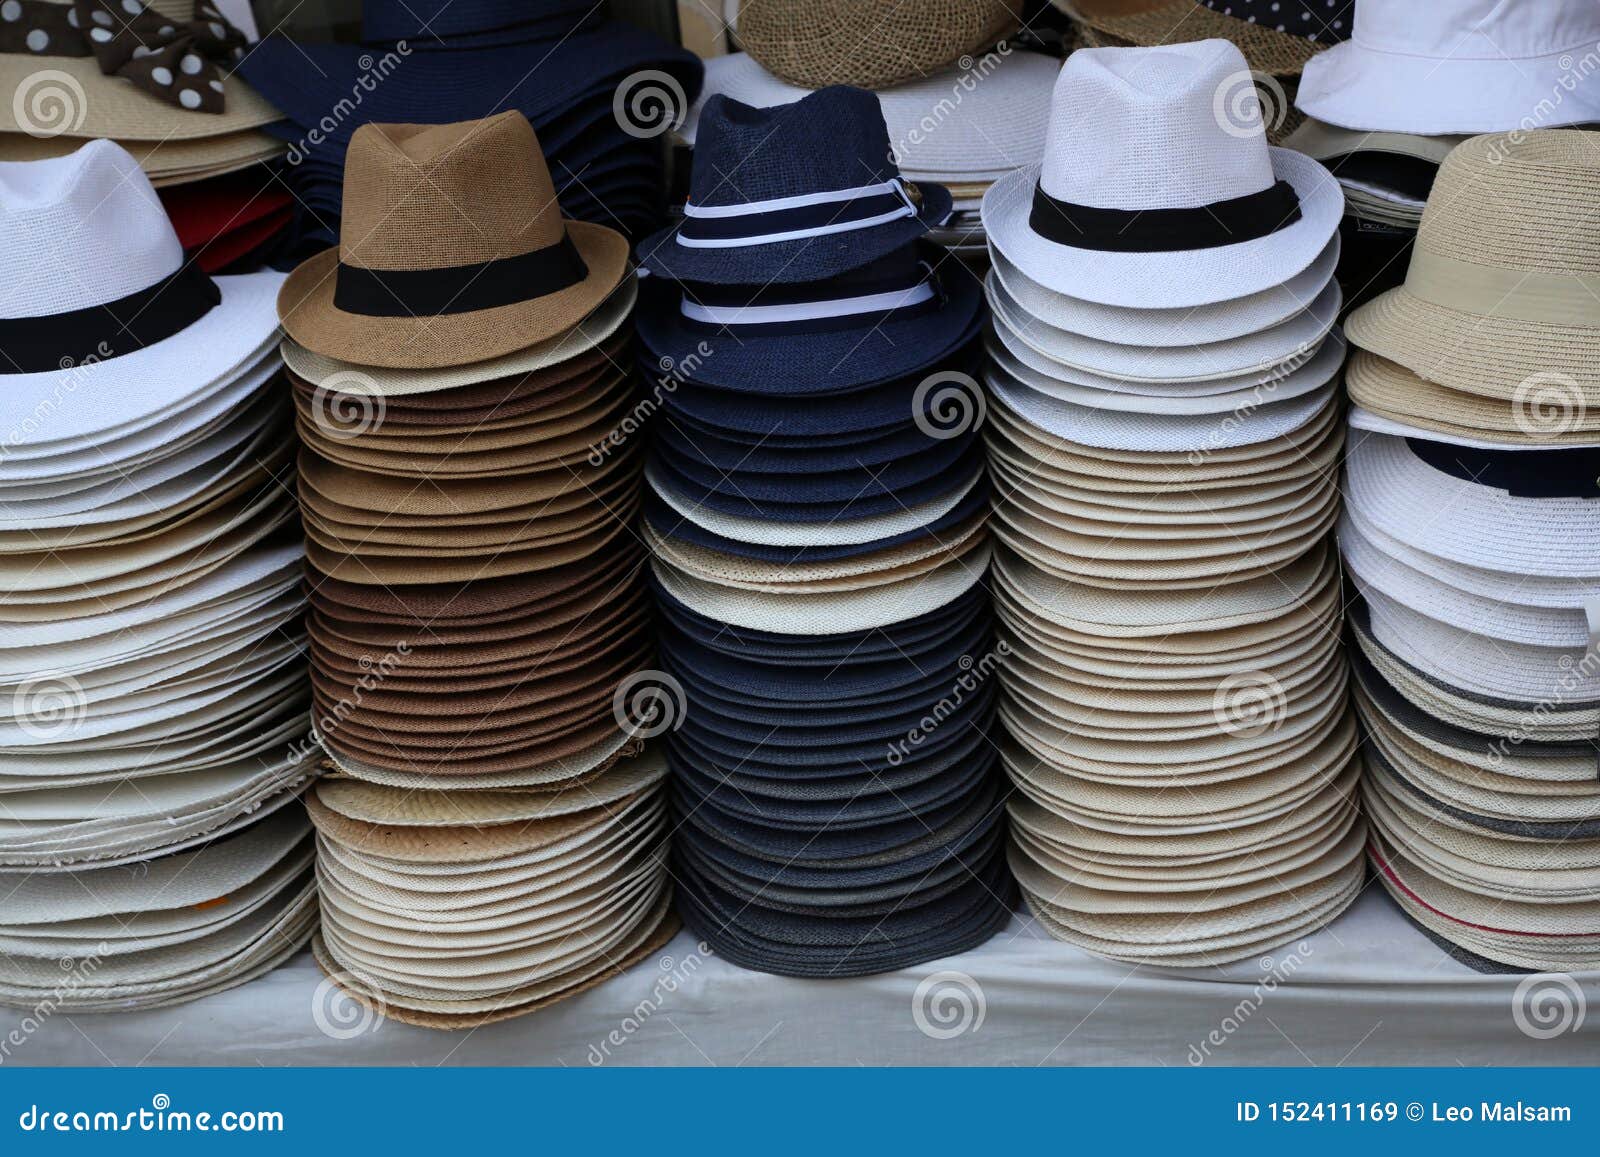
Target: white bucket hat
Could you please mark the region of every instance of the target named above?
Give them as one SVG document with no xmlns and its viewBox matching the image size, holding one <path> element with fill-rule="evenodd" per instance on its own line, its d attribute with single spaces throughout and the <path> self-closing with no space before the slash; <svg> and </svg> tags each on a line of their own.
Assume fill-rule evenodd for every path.
<svg viewBox="0 0 1600 1157">
<path fill-rule="evenodd" d="M 1057 293 L 1105 304 L 1141 308 L 1200 306 L 1260 293 L 1289 280 L 1316 261 L 1337 229 L 1345 205 L 1341 188 L 1324 167 L 1301 154 L 1268 146 L 1258 101 L 1247 95 L 1241 111 L 1227 98 L 1249 69 L 1239 49 L 1225 40 L 1211 40 L 1158 48 L 1082 49 L 1070 56 L 1055 87 L 1044 161 L 998 180 L 984 198 L 982 220 L 996 248 L 1029 277 Z"/>
<path fill-rule="evenodd" d="M 1295 100 L 1298 107 L 1317 119 L 1351 129 L 1435 135 L 1488 133 L 1530 127 L 1524 119 L 1537 117 L 1540 128 L 1600 121 L 1600 92 L 1574 72 L 1574 61 L 1600 44 L 1600 7 L 1591 0 L 1542 0 L 1533 4 L 1507 0 L 1358 0 L 1352 38 L 1307 61 Z"/>
</svg>

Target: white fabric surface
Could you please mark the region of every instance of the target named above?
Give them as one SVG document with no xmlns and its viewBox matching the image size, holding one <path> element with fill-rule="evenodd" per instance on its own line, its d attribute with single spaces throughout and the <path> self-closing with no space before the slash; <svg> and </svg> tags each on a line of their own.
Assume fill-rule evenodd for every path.
<svg viewBox="0 0 1600 1157">
<path fill-rule="evenodd" d="M 1542 1041 L 1523 1034 L 1512 1014 L 1518 975 L 1481 975 L 1452 960 L 1407 922 L 1383 892 L 1370 885 L 1357 904 L 1287 964 L 1295 945 L 1275 953 L 1272 965 L 1253 960 L 1218 971 L 1173 973 L 1105 961 L 1046 938 L 1028 917 L 1018 917 L 992 941 L 973 952 L 884 976 L 840 981 L 794 980 L 750 972 L 697 952 L 695 939 L 683 932 L 654 960 L 568 1001 L 527 1016 L 467 1033 L 444 1033 L 383 1022 L 342 1021 L 309 954 L 240 989 L 175 1008 L 122 1015 L 54 1015 L 6 1057 L 9 1065 L 566 1065 L 857 1065 L 1190 1065 L 1192 1046 L 1209 1048 L 1211 1065 L 1567 1065 L 1592 1063 L 1600 1050 L 1600 971 L 1578 976 L 1591 1010 L 1582 1027 Z M 918 986 L 933 974 L 962 971 L 983 990 L 982 1023 L 944 1040 L 924 1033 L 913 1012 Z M 19 1022 L 21 1013 L 0 1011 L 0 1038 Z M 1288 974 L 1273 990 L 1257 991 L 1274 969 Z M 335 1040 L 318 1028 L 318 1016 L 335 1033 L 354 1034 Z"/>
</svg>

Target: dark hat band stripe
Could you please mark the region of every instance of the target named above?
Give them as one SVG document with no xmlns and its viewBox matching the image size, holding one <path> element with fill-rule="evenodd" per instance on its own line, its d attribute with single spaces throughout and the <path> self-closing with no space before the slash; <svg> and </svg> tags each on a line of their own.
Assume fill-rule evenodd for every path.
<svg viewBox="0 0 1600 1157">
<path fill-rule="evenodd" d="M 67 369 L 127 355 L 170 338 L 198 321 L 221 301 L 220 288 L 197 265 L 188 264 L 152 286 L 109 302 L 52 315 L 0 320 L 0 373 L 40 373 Z"/>
<path fill-rule="evenodd" d="M 1419 459 L 1433 468 L 1467 482 L 1505 491 L 1513 498 L 1600 498 L 1600 448 L 1558 448 L 1499 450 L 1467 447 L 1408 437 L 1407 445 Z"/>
<path fill-rule="evenodd" d="M 456 266 L 414 270 L 378 270 L 339 262 L 333 304 L 342 312 L 375 317 L 415 317 L 442 316 L 497 308 L 550 296 L 582 281 L 588 276 L 587 265 L 565 232 L 558 243 L 518 255 Z"/>
<path fill-rule="evenodd" d="M 1036 185 L 1029 221 L 1030 230 L 1044 239 L 1075 248 L 1107 252 L 1171 252 L 1212 248 L 1240 243 L 1265 237 L 1302 219 L 1298 197 L 1292 185 L 1281 180 L 1258 192 L 1190 208 L 1115 209 L 1082 205 L 1056 199 Z"/>
</svg>

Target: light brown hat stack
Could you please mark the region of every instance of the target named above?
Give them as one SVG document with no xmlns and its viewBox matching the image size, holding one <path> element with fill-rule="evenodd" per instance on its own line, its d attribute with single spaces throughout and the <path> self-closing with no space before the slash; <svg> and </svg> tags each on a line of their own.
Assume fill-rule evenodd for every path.
<svg viewBox="0 0 1600 1157">
<path fill-rule="evenodd" d="M 340 983 L 403 1018 L 448 1027 L 511 1016 L 594 978 L 669 932 L 661 828 L 642 821 L 656 806 L 656 776 L 641 773 L 637 721 L 617 706 L 620 688 L 652 663 L 639 543 L 629 528 L 638 499 L 630 314 L 634 295 L 625 239 L 604 227 L 563 220 L 532 128 L 519 112 L 445 126 L 363 126 L 347 156 L 342 244 L 295 269 L 279 297 L 302 450 L 301 508 L 307 535 L 314 720 L 335 772 L 348 779 L 312 801 L 322 846 L 321 879 L 328 922 L 318 955 Z M 494 910 L 494 927 L 430 923 L 426 883 L 384 893 L 382 916 L 336 889 L 417 873 L 387 834 L 392 826 L 426 829 L 482 874 L 456 880 L 455 908 Z M 565 832 L 544 832 L 552 817 L 577 812 L 609 857 L 631 848 L 616 896 L 602 873 L 582 882 L 584 906 L 544 890 L 578 869 L 564 857 L 553 880 L 525 867 L 499 871 L 504 849 L 566 856 Z M 387 819 L 396 800 L 432 800 L 428 813 Z M 444 975 L 476 977 L 475 985 L 449 987 Z"/>
</svg>

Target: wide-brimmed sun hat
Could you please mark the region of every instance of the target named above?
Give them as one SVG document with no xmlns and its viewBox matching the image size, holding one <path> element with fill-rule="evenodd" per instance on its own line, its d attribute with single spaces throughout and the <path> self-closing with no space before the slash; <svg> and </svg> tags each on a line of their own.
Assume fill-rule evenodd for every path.
<svg viewBox="0 0 1600 1157">
<path fill-rule="evenodd" d="M 356 132 L 348 153 L 341 244 L 306 261 L 289 276 L 278 302 L 285 329 L 301 346 L 342 361 L 406 369 L 434 368 L 497 358 L 567 333 L 614 292 L 627 271 L 627 241 L 607 227 L 563 219 L 536 135 L 524 115 L 509 111 L 485 120 L 445 125 L 367 125 Z"/>
<path fill-rule="evenodd" d="M 1600 121 L 1600 96 L 1585 85 L 1563 83 L 1572 73 L 1573 60 L 1600 43 L 1600 10 L 1588 0 L 1549 0 L 1537 5 L 1520 5 L 1499 0 L 1441 0 L 1421 5 L 1402 0 L 1358 0 L 1352 38 L 1307 62 L 1298 94 L 1298 106 L 1316 119 L 1349 128 L 1427 134 L 1476 134 L 1518 129 L 1529 116 L 1545 127 Z"/>
<path fill-rule="evenodd" d="M 1225 99 L 1230 83 L 1249 70 L 1238 48 L 1226 41 L 1210 40 L 1161 48 L 1080 50 L 1069 57 L 1055 88 L 1044 162 L 996 181 L 983 200 L 983 223 L 994 246 L 1029 277 L 1052 291 L 1105 304 L 1141 308 L 1200 306 L 1254 294 L 1286 282 L 1315 261 L 1337 229 L 1343 210 L 1343 192 L 1324 167 L 1301 154 L 1268 146 L 1258 100 L 1249 92 L 1234 109 Z"/>
</svg>

